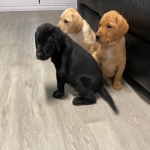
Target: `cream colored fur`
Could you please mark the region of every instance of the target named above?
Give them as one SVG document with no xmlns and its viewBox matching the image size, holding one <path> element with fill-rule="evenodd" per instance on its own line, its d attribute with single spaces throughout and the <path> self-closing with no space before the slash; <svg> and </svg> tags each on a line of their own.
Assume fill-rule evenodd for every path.
<svg viewBox="0 0 150 150">
<path fill-rule="evenodd" d="M 69 8 L 65 10 L 60 17 L 60 21 L 57 26 L 65 33 L 69 35 L 72 39 L 80 45 L 87 51 L 91 54 L 95 51 L 97 50 L 99 44 L 96 41 L 96 37 L 95 32 L 91 29 L 89 25 L 86 21 L 87 20 L 82 19 L 81 15 L 74 9 L 73 8 Z"/>
</svg>

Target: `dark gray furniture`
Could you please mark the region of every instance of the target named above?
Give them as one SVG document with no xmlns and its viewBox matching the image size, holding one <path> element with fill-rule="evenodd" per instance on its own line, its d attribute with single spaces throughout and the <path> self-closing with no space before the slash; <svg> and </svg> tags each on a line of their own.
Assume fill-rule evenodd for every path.
<svg viewBox="0 0 150 150">
<path fill-rule="evenodd" d="M 136 0 L 114 0 L 77 0 L 78 6 L 78 10 L 82 17 L 89 23 L 91 27 L 95 32 L 97 31 L 98 23 L 102 15 L 108 11 L 113 10 L 115 10 L 125 17 L 130 27 L 128 32 L 125 36 L 126 40 L 127 58 L 126 68 L 125 69 L 123 78 L 128 81 L 134 81 L 133 86 L 138 88 L 135 88 L 140 91 L 142 86 L 148 93 L 149 95 L 150 91 L 150 11 L 149 7 L 150 5 L 150 1 L 148 0 L 144 0 L 140 1 Z"/>
</svg>

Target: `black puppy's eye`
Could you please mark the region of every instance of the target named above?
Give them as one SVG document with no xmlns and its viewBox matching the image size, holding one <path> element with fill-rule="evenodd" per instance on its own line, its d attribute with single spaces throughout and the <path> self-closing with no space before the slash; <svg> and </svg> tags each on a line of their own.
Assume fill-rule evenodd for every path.
<svg viewBox="0 0 150 150">
<path fill-rule="evenodd" d="M 107 28 L 111 29 L 109 28 L 112 28 L 112 26 L 108 24 L 107 27 Z"/>
<path fill-rule="evenodd" d="M 68 23 L 68 21 L 66 20 L 63 21 L 66 23 Z"/>
</svg>

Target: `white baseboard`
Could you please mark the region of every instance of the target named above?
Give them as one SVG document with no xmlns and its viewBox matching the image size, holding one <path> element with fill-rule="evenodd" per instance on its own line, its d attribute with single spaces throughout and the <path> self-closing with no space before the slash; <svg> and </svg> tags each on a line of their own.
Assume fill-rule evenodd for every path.
<svg viewBox="0 0 150 150">
<path fill-rule="evenodd" d="M 77 3 L 73 3 L 69 4 L 37 4 L 25 5 L 27 4 L 23 5 L 0 5 L 0 12 L 13 11 L 31 11 L 46 10 L 64 10 L 70 7 L 77 9 Z"/>
</svg>

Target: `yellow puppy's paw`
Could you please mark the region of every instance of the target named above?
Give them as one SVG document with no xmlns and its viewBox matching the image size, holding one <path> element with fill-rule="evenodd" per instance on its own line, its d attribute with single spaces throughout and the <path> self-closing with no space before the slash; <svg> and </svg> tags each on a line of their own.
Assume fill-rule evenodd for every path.
<svg viewBox="0 0 150 150">
<path fill-rule="evenodd" d="M 113 88 L 119 91 L 122 90 L 122 84 L 120 83 L 114 83 L 113 86 Z"/>
<path fill-rule="evenodd" d="M 109 86 L 111 83 L 109 78 L 104 78 L 104 84 L 107 86 Z"/>
</svg>

